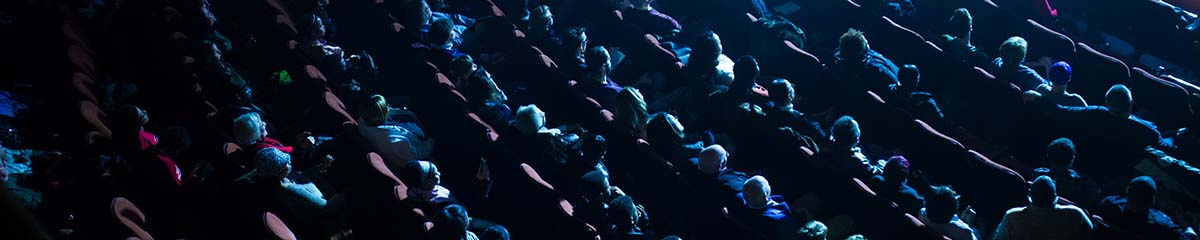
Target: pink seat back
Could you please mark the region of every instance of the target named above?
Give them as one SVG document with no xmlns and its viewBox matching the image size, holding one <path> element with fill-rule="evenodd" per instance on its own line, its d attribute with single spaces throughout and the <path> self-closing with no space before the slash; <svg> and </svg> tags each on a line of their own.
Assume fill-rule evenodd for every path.
<svg viewBox="0 0 1200 240">
<path fill-rule="evenodd" d="M 68 52 L 68 56 L 77 69 L 78 70 L 86 74 L 91 75 L 95 73 L 95 64 L 93 59 L 91 55 L 83 48 L 78 45 L 70 45 L 67 50 Z"/>
<path fill-rule="evenodd" d="M 347 122 L 351 124 L 357 125 L 357 121 L 347 111 L 345 106 L 343 102 L 338 98 L 330 91 L 325 91 L 323 94 L 324 99 L 327 104 L 331 109 L 339 114 L 344 118 L 343 122 Z"/>
<path fill-rule="evenodd" d="M 72 81 L 73 85 L 79 94 L 86 100 L 93 103 L 98 103 L 98 99 L 91 90 L 91 88 L 94 82 L 91 78 L 84 74 L 80 73 L 76 73 Z"/>
<path fill-rule="evenodd" d="M 143 226 L 145 223 L 145 214 L 126 198 L 118 197 L 113 199 L 110 206 L 114 217 L 123 225 L 129 229 L 137 238 L 145 240 L 153 240 L 153 238 Z"/>
<path fill-rule="evenodd" d="M 107 125 L 107 116 L 95 103 L 86 101 L 80 101 L 78 104 L 80 113 L 84 120 L 89 123 L 94 130 L 98 131 L 106 137 L 111 139 L 112 135 L 112 132 Z"/>
<path fill-rule="evenodd" d="M 531 166 L 523 162 L 520 166 L 525 176 L 530 180 L 549 190 L 554 190 L 555 188 L 550 184 L 543 179 Z"/>
<path fill-rule="evenodd" d="M 276 239 L 285 240 L 295 240 L 297 239 L 295 235 L 285 223 L 274 214 L 270 212 L 264 212 L 262 218 L 263 216 L 263 222 L 265 226 L 267 231 L 273 235 Z"/>
</svg>

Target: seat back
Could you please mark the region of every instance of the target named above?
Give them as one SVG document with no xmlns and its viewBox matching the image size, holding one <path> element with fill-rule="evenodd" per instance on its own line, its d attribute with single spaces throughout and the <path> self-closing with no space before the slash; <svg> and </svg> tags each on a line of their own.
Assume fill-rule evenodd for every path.
<svg viewBox="0 0 1200 240">
<path fill-rule="evenodd" d="M 84 74 L 80 73 L 76 73 L 72 81 L 72 83 L 75 89 L 80 95 L 84 100 L 94 103 L 99 103 L 97 98 L 91 89 L 92 89 L 94 82 L 91 78 Z"/>
<path fill-rule="evenodd" d="M 80 101 L 78 104 L 79 110 L 82 117 L 90 126 L 94 130 L 99 131 L 104 136 L 111 139 L 112 135 L 112 132 L 108 126 L 108 117 L 95 103 L 87 101 Z"/>
<path fill-rule="evenodd" d="M 1155 123 L 1160 129 L 1167 130 L 1187 126 L 1195 117 L 1191 108 L 1187 90 L 1176 84 L 1155 76 L 1140 68 L 1133 68 L 1132 85 L 1130 89 L 1133 93 L 1134 104 L 1133 108 L 1134 114 Z"/>
<path fill-rule="evenodd" d="M 140 209 L 127 199 L 120 197 L 118 197 L 113 199 L 110 206 L 113 215 L 116 220 L 130 230 L 137 239 L 146 240 L 152 240 L 154 239 L 145 228 L 145 214 Z"/>
<path fill-rule="evenodd" d="M 274 214 L 270 212 L 265 212 L 262 216 L 264 225 L 266 229 L 275 239 L 284 240 L 295 240 L 297 239 L 294 233 L 290 229 L 279 217 Z"/>
<path fill-rule="evenodd" d="M 1106 91 L 1113 85 L 1118 84 L 1129 84 L 1131 75 L 1129 68 L 1125 63 L 1118 59 L 1100 52 L 1084 43 L 1078 43 L 1077 61 L 1071 63 L 1073 68 L 1073 78 L 1068 90 L 1071 92 L 1079 94 L 1090 104 L 1095 105 L 1103 104 Z"/>
<path fill-rule="evenodd" d="M 877 40 L 875 41 L 870 41 L 871 48 L 881 53 L 890 59 L 897 65 L 912 63 L 918 63 L 923 59 L 929 57 L 927 53 L 922 52 L 925 39 L 917 33 L 898 24 L 887 17 L 879 17 L 868 25 L 868 38 Z"/>
<path fill-rule="evenodd" d="M 1023 33 L 1021 36 L 1029 42 L 1029 47 L 1027 53 L 1027 60 L 1036 60 L 1042 57 L 1048 57 L 1056 61 L 1060 60 L 1064 61 L 1073 62 L 1075 58 L 1076 54 L 1075 44 L 1073 40 L 1065 35 L 1057 32 L 1046 27 L 1031 19 L 1026 19 L 1023 23 Z"/>
<path fill-rule="evenodd" d="M 91 75 L 95 74 L 95 64 L 94 60 L 91 55 L 83 48 L 78 45 L 70 45 L 67 49 L 67 54 L 69 59 L 76 69 L 77 70 L 86 74 Z"/>
<path fill-rule="evenodd" d="M 324 101 L 330 109 L 340 115 L 342 119 L 341 123 L 347 123 L 351 124 L 356 125 L 358 124 L 355 118 L 349 114 L 349 113 L 346 109 L 345 104 L 335 95 L 330 91 L 325 91 L 323 94 Z"/>
</svg>

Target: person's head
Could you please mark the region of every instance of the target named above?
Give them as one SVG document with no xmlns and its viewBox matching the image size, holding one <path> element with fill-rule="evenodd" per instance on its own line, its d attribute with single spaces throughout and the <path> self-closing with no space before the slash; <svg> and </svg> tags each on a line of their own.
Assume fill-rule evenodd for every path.
<svg viewBox="0 0 1200 240">
<path fill-rule="evenodd" d="M 716 33 L 710 32 L 693 44 L 691 56 L 688 64 L 694 66 L 707 69 L 716 67 L 718 64 L 719 58 L 723 51 L 723 49 L 720 38 Z"/>
<path fill-rule="evenodd" d="M 894 156 L 889 158 L 884 167 L 884 176 L 885 182 L 897 186 L 905 183 L 908 177 L 911 172 L 910 163 L 907 159 L 902 156 Z"/>
<path fill-rule="evenodd" d="M 701 172 L 710 175 L 714 175 L 724 170 L 728 156 L 728 152 L 720 145 L 714 144 L 703 149 L 700 153 L 698 161 Z"/>
<path fill-rule="evenodd" d="M 389 109 L 388 102 L 384 96 L 376 94 L 369 97 L 369 100 L 363 102 L 360 111 L 363 119 L 368 126 L 377 126 L 384 125 L 388 119 Z"/>
<path fill-rule="evenodd" d="M 479 236 L 480 240 L 510 240 L 510 235 L 506 228 L 500 225 L 494 225 L 489 227 L 482 232 Z"/>
<path fill-rule="evenodd" d="M 831 140 L 836 144 L 840 146 L 853 147 L 858 144 L 861 134 L 858 123 L 853 117 L 847 116 L 843 116 L 835 121 L 830 132 Z"/>
<path fill-rule="evenodd" d="M 444 208 L 433 217 L 434 228 L 430 230 L 434 239 L 452 239 L 457 240 L 462 239 L 466 239 L 467 234 L 470 223 L 470 219 L 465 208 L 455 203 Z"/>
<path fill-rule="evenodd" d="M 794 87 L 792 83 L 785 79 L 775 79 L 768 87 L 768 95 L 772 102 L 778 107 L 788 107 L 794 103 L 795 96 Z"/>
<path fill-rule="evenodd" d="M 616 123 L 624 127 L 628 127 L 639 132 L 644 132 L 648 119 L 647 105 L 643 96 L 638 89 L 631 87 L 625 87 L 617 94 L 616 99 L 617 104 L 614 108 L 615 111 L 613 112 Z"/>
<path fill-rule="evenodd" d="M 1128 201 L 1127 206 L 1128 210 L 1135 213 L 1143 214 L 1147 213 L 1149 209 L 1153 207 L 1156 201 L 1157 187 L 1155 181 L 1151 178 L 1147 176 L 1140 176 L 1132 179 L 1125 191 L 1126 196 Z"/>
<path fill-rule="evenodd" d="M 1072 68 L 1066 61 L 1060 61 L 1055 63 L 1049 68 L 1048 73 L 1048 80 L 1055 86 L 1064 86 L 1068 85 L 1072 78 Z"/>
<path fill-rule="evenodd" d="M 1132 106 L 1133 102 L 1131 90 L 1123 84 L 1116 84 L 1109 89 L 1106 94 L 1106 98 L 1105 98 L 1107 107 L 1110 113 L 1117 116 L 1128 118 L 1132 113 Z"/>
<path fill-rule="evenodd" d="M 970 36 L 973 29 L 973 18 L 970 13 L 966 8 L 960 8 L 956 9 L 949 20 L 949 33 L 955 37 L 966 38 Z"/>
<path fill-rule="evenodd" d="M 275 148 L 269 148 L 264 148 L 256 152 L 254 161 L 255 173 L 256 176 L 263 178 L 275 180 L 281 180 L 287 176 L 292 171 L 291 158 L 289 154 Z"/>
<path fill-rule="evenodd" d="M 952 220 L 956 213 L 958 208 L 958 196 L 955 191 L 948 186 L 933 186 L 929 196 L 926 197 L 925 212 L 930 221 L 937 223 L 948 223 Z"/>
<path fill-rule="evenodd" d="M 489 102 L 500 103 L 504 103 L 508 100 L 506 95 L 495 82 L 489 72 L 485 69 L 479 69 L 468 76 L 461 88 L 469 101 L 476 103 L 484 103 Z"/>
<path fill-rule="evenodd" d="M 545 126 L 546 121 L 544 112 L 537 107 L 536 105 L 530 104 L 518 108 L 513 124 L 517 129 L 519 131 L 526 134 L 534 134 L 543 129 Z"/>
<path fill-rule="evenodd" d="M 747 206 L 753 209 L 761 209 L 765 207 L 769 204 L 771 191 L 771 187 L 765 177 L 756 175 L 746 180 L 743 185 L 743 195 Z"/>
<path fill-rule="evenodd" d="M 1056 184 L 1052 178 L 1043 175 L 1035 179 L 1031 185 L 1029 191 L 1029 200 L 1031 206 L 1046 208 L 1053 207 L 1057 202 Z"/>
<path fill-rule="evenodd" d="M 776 41 L 781 40 L 785 40 L 790 42 L 799 49 L 804 49 L 806 38 L 805 33 L 793 23 L 789 20 L 785 18 L 776 16 L 769 16 L 760 19 L 758 23 L 769 33 L 775 34 L 774 38 L 767 38 Z"/>
<path fill-rule="evenodd" d="M 320 17 L 314 14 L 306 14 L 303 18 L 303 24 L 305 33 L 309 39 L 319 39 L 324 37 L 326 33 L 325 27 Z"/>
<path fill-rule="evenodd" d="M 473 59 L 470 55 L 462 55 L 453 59 L 451 63 L 450 69 L 451 76 L 459 80 L 463 80 L 471 76 L 478 68 Z"/>
<path fill-rule="evenodd" d="M 568 49 L 577 56 L 581 56 L 587 46 L 587 39 L 586 29 L 581 27 L 574 27 L 566 30 L 561 38 L 563 43 L 564 48 Z"/>
<path fill-rule="evenodd" d="M 915 65 L 911 64 L 906 64 L 901 67 L 898 75 L 898 79 L 901 87 L 909 89 L 914 89 L 919 85 L 921 76 L 919 68 Z"/>
<path fill-rule="evenodd" d="M 429 24 L 432 18 L 432 10 L 426 1 L 420 0 L 413 0 L 409 1 L 397 1 L 402 5 L 400 10 L 404 13 L 399 15 L 401 19 L 400 19 L 399 23 L 404 26 L 411 32 L 418 32 L 425 26 Z"/>
<path fill-rule="evenodd" d="M 587 72 L 592 75 L 595 80 L 606 80 L 603 76 L 607 75 L 611 68 L 610 55 L 607 49 L 602 46 L 593 46 L 585 52 L 584 56 Z"/>
<path fill-rule="evenodd" d="M 628 3 L 636 8 L 644 9 L 650 7 L 653 0 L 628 0 Z"/>
<path fill-rule="evenodd" d="M 859 234 L 854 234 L 856 235 L 852 235 L 846 238 L 846 240 L 866 240 L 866 239 L 863 235 Z"/>
<path fill-rule="evenodd" d="M 608 177 L 605 173 L 599 170 L 593 170 L 583 175 L 580 180 L 580 193 L 583 198 L 588 201 L 604 201 L 609 197 L 611 185 L 610 185 Z"/>
<path fill-rule="evenodd" d="M 684 128 L 678 121 L 677 117 L 665 112 L 661 112 L 652 115 L 647 126 L 647 136 L 649 140 L 655 143 L 660 143 L 666 145 L 681 143 L 685 138 Z"/>
<path fill-rule="evenodd" d="M 854 61 L 863 59 L 870 48 L 867 40 L 863 32 L 856 29 L 851 28 L 838 39 L 838 52 L 840 57 L 849 61 Z"/>
<path fill-rule="evenodd" d="M 608 215 L 613 224 L 620 233 L 633 232 L 638 232 L 638 212 L 636 204 L 633 201 L 631 197 L 625 195 L 616 197 L 611 201 L 609 203 L 609 210 Z"/>
<path fill-rule="evenodd" d="M 457 34 L 453 29 L 454 25 L 450 19 L 439 19 L 432 22 L 427 34 L 427 39 L 431 45 L 442 46 L 452 44 Z"/>
<path fill-rule="evenodd" d="M 760 76 L 760 69 L 758 61 L 752 55 L 744 55 L 737 60 L 734 64 L 733 69 L 734 80 L 730 87 L 730 91 L 743 91 L 748 90 L 753 87 L 754 84 Z"/>
<path fill-rule="evenodd" d="M 1021 37 L 1013 36 L 1002 43 L 999 49 L 999 54 L 1004 64 L 1021 64 L 1025 60 L 1028 44 L 1026 40 Z"/>
<path fill-rule="evenodd" d="M 820 221 L 815 220 L 807 222 L 797 231 L 798 239 L 803 240 L 825 240 L 828 232 L 828 227 Z"/>
<path fill-rule="evenodd" d="M 267 135 L 266 123 L 261 118 L 259 114 L 254 112 L 250 112 L 241 115 L 234 119 L 234 137 L 236 142 L 241 145 L 249 145 L 257 143 L 263 140 Z"/>
<path fill-rule="evenodd" d="M 545 5 L 540 5 L 532 9 L 530 17 L 530 27 L 531 31 L 538 32 L 548 32 L 553 25 L 553 15 L 551 12 L 549 7 Z"/>
<path fill-rule="evenodd" d="M 1052 141 L 1048 146 L 1046 152 L 1046 157 L 1051 169 L 1058 170 L 1066 170 L 1071 169 L 1074 162 L 1076 151 L 1073 141 L 1067 138 L 1059 138 Z"/>
<path fill-rule="evenodd" d="M 440 173 L 436 165 L 428 161 L 417 160 L 410 161 L 402 167 L 399 176 L 403 182 L 411 188 L 429 190 L 433 189 L 440 184 Z"/>
<path fill-rule="evenodd" d="M 579 145 L 580 143 L 580 153 L 584 160 L 593 165 L 602 161 L 606 154 L 607 150 L 607 140 L 602 135 L 596 134 L 585 134 L 580 140 Z"/>
</svg>

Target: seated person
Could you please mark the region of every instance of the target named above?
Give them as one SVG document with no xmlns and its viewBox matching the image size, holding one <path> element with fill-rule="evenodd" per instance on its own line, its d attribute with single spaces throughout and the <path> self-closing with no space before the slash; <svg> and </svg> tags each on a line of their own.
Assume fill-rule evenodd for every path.
<svg viewBox="0 0 1200 240">
<path fill-rule="evenodd" d="M 1070 65 L 1062 60 L 1053 64 L 1048 70 L 1049 80 L 1052 84 L 1049 88 L 1043 87 L 1038 87 L 1038 92 L 1048 101 L 1059 105 L 1071 107 L 1085 107 L 1089 105 L 1086 102 L 1080 95 L 1067 92 L 1068 85 L 1072 78 L 1072 73 Z"/>
<path fill-rule="evenodd" d="M 1074 206 L 1057 204 L 1058 199 L 1054 180 L 1047 176 L 1041 176 L 1034 180 L 1029 191 L 1030 204 L 1025 207 L 1019 207 L 1008 210 L 998 226 L 994 236 L 997 240 L 1018 239 L 1088 239 L 1093 227 L 1090 218 L 1079 208 Z"/>
<path fill-rule="evenodd" d="M 932 228 L 939 233 L 953 240 L 974 240 L 979 238 L 979 234 L 959 217 L 956 213 L 959 208 L 958 195 L 948 186 L 934 186 L 926 200 L 925 207 L 918 216 L 921 222 Z"/>
<path fill-rule="evenodd" d="M 638 240 L 641 239 L 647 240 L 656 239 L 648 227 L 649 219 L 643 207 L 633 202 L 632 198 L 628 196 L 618 196 L 609 202 L 608 215 L 613 225 L 613 229 L 609 235 L 614 236 L 618 239 Z"/>
<path fill-rule="evenodd" d="M 820 128 L 819 123 L 810 119 L 802 113 L 794 109 L 794 105 L 799 99 L 796 98 L 792 83 L 785 79 L 776 79 L 767 86 L 772 106 L 765 111 L 767 122 L 773 127 L 788 127 L 801 134 L 814 140 L 821 141 L 828 139 L 824 131 Z M 817 152 L 820 149 L 810 149 Z"/>
<path fill-rule="evenodd" d="M 654 9 L 651 5 L 655 0 L 626 0 L 630 4 L 626 8 L 622 10 L 622 15 L 624 20 L 638 27 L 644 33 L 652 34 L 661 39 L 671 38 L 682 29 L 681 25 L 673 18 Z"/>
<path fill-rule="evenodd" d="M 117 153 L 124 158 L 131 171 L 136 177 L 136 185 L 149 188 L 142 191 L 172 191 L 182 185 L 182 172 L 179 165 L 168 155 L 158 148 L 159 140 L 156 135 L 145 130 L 145 125 L 150 121 L 149 114 L 138 107 L 133 105 L 124 105 L 115 111 L 113 121 L 113 143 L 118 149 Z"/>
<path fill-rule="evenodd" d="M 675 166 L 679 171 L 681 175 L 695 175 L 699 173 L 699 168 L 696 162 L 690 161 L 688 159 L 694 159 L 699 156 L 704 147 L 703 143 L 699 141 L 687 141 L 686 136 L 684 132 L 685 128 L 673 115 L 664 112 L 651 115 L 647 127 L 647 141 L 655 143 L 651 145 L 657 154 Z"/>
<path fill-rule="evenodd" d="M 613 108 L 616 95 L 621 91 L 622 87 L 618 85 L 609 77 L 612 67 L 609 52 L 602 46 L 594 46 L 585 51 L 585 61 L 584 78 L 580 79 L 579 83 L 579 87 L 585 95 L 599 102 L 601 106 L 607 109 Z"/>
<path fill-rule="evenodd" d="M 890 91 L 890 86 L 898 83 L 897 75 L 899 70 L 897 66 L 881 54 L 871 49 L 863 32 L 855 29 L 850 29 L 837 40 L 839 44 L 835 54 L 835 62 L 832 68 L 835 75 L 845 80 L 847 84 L 866 90 L 882 94 Z"/>
<path fill-rule="evenodd" d="M 433 228 L 429 230 L 433 240 L 434 239 L 461 240 L 479 240 L 480 238 L 474 233 L 468 230 L 471 220 L 467 213 L 465 208 L 459 205 L 448 205 L 437 212 L 433 217 Z"/>
<path fill-rule="evenodd" d="M 268 210 L 278 214 L 284 221 L 289 223 L 299 236 L 315 237 L 326 236 L 334 231 L 336 226 L 327 223 L 336 214 L 335 204 L 329 204 L 329 202 L 318 188 L 300 174 L 293 174 L 290 154 L 274 148 L 263 148 L 256 153 L 254 165 L 255 169 L 249 174 L 242 177 L 239 181 L 256 185 L 255 189 L 264 190 L 258 194 L 265 194 Z"/>
<path fill-rule="evenodd" d="M 579 27 L 575 27 L 562 32 L 560 37 L 562 42 L 562 46 L 549 52 L 554 54 L 554 61 L 566 75 L 572 79 L 582 79 L 585 77 L 584 70 L 586 67 L 585 62 L 584 53 L 588 45 L 588 37 L 584 28 Z"/>
<path fill-rule="evenodd" d="M 389 120 L 389 106 L 386 99 L 380 95 L 372 95 L 360 110 L 363 124 L 359 125 L 360 133 L 374 152 L 379 154 L 393 167 L 404 166 L 408 161 L 428 158 L 432 153 L 434 141 L 424 135 L 422 129 L 412 129 L 415 125 L 401 125 Z"/>
<path fill-rule="evenodd" d="M 554 28 L 554 17 L 549 6 L 545 5 L 540 5 L 531 9 L 529 19 L 529 26 L 526 32 L 527 38 L 531 44 L 547 53 L 560 47 L 562 42 Z"/>
<path fill-rule="evenodd" d="M 512 124 L 516 132 L 508 135 L 512 140 L 507 142 L 516 156 L 524 162 L 529 164 L 536 169 L 544 170 L 547 174 L 541 175 L 549 182 L 561 182 L 564 176 L 560 176 L 567 165 L 568 161 L 573 154 L 570 146 L 580 138 L 574 134 L 564 134 L 561 130 L 545 127 L 547 120 L 544 112 L 535 105 L 530 104 L 519 108 Z"/>
<path fill-rule="evenodd" d="M 457 85 L 469 102 L 472 112 L 476 113 L 482 120 L 491 126 L 508 126 L 514 119 L 514 112 L 507 104 L 508 100 L 508 96 L 496 83 L 493 79 L 491 74 L 485 69 L 479 68 L 464 76 L 464 80 Z M 466 61 L 471 61 L 470 55 L 456 58 L 455 62 Z M 470 63 L 471 68 L 474 68 L 474 64 Z"/>
<path fill-rule="evenodd" d="M 833 126 L 830 132 L 830 143 L 828 147 L 824 147 L 821 152 L 817 155 L 818 165 L 823 170 L 827 170 L 826 174 L 836 178 L 843 179 L 855 178 L 862 179 L 870 179 L 876 175 L 880 175 L 884 172 L 882 167 L 874 163 L 866 156 L 858 145 L 861 134 L 858 123 L 851 116 L 843 116 L 834 122 Z"/>
<path fill-rule="evenodd" d="M 1100 203 L 1097 213 L 1119 233 L 1121 238 L 1142 239 L 1198 239 L 1197 234 L 1191 227 L 1176 225 L 1169 215 L 1155 208 L 1157 191 L 1156 181 L 1147 176 L 1140 176 L 1132 180 L 1125 190 L 1124 196 L 1109 196 Z"/>
<path fill-rule="evenodd" d="M 736 194 L 741 192 L 744 182 L 749 178 L 746 174 L 726 168 L 728 153 L 721 145 L 711 145 L 702 150 L 697 160 L 700 172 L 700 174 L 691 178 L 690 184 L 701 197 L 712 204 L 708 206 L 729 206 L 737 203 Z"/>
<path fill-rule="evenodd" d="M 749 227 L 756 234 L 760 234 L 768 239 L 796 239 L 796 231 L 799 227 L 798 221 L 792 214 L 791 210 L 781 195 L 771 195 L 771 187 L 766 179 L 761 176 L 754 176 L 745 181 L 743 188 L 743 192 L 737 195 L 743 202 L 730 210 L 738 222 Z"/>
<path fill-rule="evenodd" d="M 802 240 L 826 240 L 827 235 L 829 230 L 827 226 L 823 223 L 819 221 L 813 220 L 804 224 L 801 228 L 797 230 L 797 239 Z"/>
<path fill-rule="evenodd" d="M 987 54 L 977 50 L 971 41 L 973 29 L 973 18 L 969 11 L 965 8 L 959 8 L 954 11 L 949 20 L 947 32 L 934 42 L 952 56 L 973 66 L 980 67 L 985 67 L 988 63 L 988 59 Z"/>
<path fill-rule="evenodd" d="M 451 62 L 458 57 L 465 56 L 465 53 L 458 51 L 457 42 L 460 42 L 458 32 L 454 30 L 454 26 L 452 21 L 448 19 L 439 19 L 432 22 L 426 35 L 426 40 L 425 44 L 429 49 L 427 58 L 444 73 L 448 73 L 451 68 Z"/>
<path fill-rule="evenodd" d="M 906 64 L 900 69 L 899 76 L 900 85 L 896 89 L 896 93 L 905 98 L 901 100 L 905 108 L 909 109 L 918 119 L 931 123 L 935 123 L 941 121 L 944 117 L 934 98 L 933 94 L 926 92 L 920 92 L 920 70 L 916 65 Z"/>
<path fill-rule="evenodd" d="M 607 204 L 615 198 L 625 194 L 618 188 L 610 185 L 609 179 L 607 173 L 597 170 L 583 175 L 579 182 L 578 193 L 575 198 L 575 216 L 596 228 L 602 234 L 610 233 L 613 228 L 613 224 L 608 214 L 610 206 Z"/>
<path fill-rule="evenodd" d="M 309 62 L 314 63 L 323 73 L 332 78 L 339 81 L 345 79 L 340 78 L 346 70 L 346 64 L 344 60 L 344 52 L 342 48 L 337 46 L 332 45 L 324 39 L 326 32 L 325 26 L 319 16 L 312 14 L 306 14 L 303 19 L 304 23 L 301 27 L 300 39 L 300 43 L 296 50 L 300 52 Z"/>
<path fill-rule="evenodd" d="M 1024 65 L 1028 44 L 1024 38 L 1014 36 L 1003 42 L 999 49 L 1000 57 L 995 58 L 990 66 L 986 70 L 998 79 L 1014 84 L 1023 91 L 1034 90 L 1040 85 L 1048 82 L 1034 70 Z"/>
<path fill-rule="evenodd" d="M 441 174 L 438 170 L 437 166 L 430 162 L 421 160 L 409 161 L 409 162 L 397 171 L 397 175 L 407 187 L 408 198 L 404 201 L 414 208 L 418 208 L 427 213 L 434 212 L 450 204 L 456 203 L 449 190 L 440 185 Z"/>
<path fill-rule="evenodd" d="M 1059 195 L 1065 197 L 1081 207 L 1088 208 L 1093 207 L 1100 199 L 1100 188 L 1098 184 L 1089 178 L 1079 175 L 1073 168 L 1075 160 L 1075 145 L 1069 138 L 1059 138 L 1051 142 L 1046 149 L 1046 158 L 1049 165 L 1045 167 L 1038 168 L 1034 170 L 1036 176 L 1046 175 L 1056 179 Z"/>
<path fill-rule="evenodd" d="M 925 202 L 924 198 L 918 194 L 916 190 L 907 185 L 907 180 L 911 172 L 909 162 L 902 156 L 893 156 L 887 162 L 883 170 L 883 175 L 874 177 L 875 185 L 875 189 L 878 195 L 895 203 L 906 213 L 914 215 L 919 215 L 920 211 L 924 206 Z"/>
</svg>

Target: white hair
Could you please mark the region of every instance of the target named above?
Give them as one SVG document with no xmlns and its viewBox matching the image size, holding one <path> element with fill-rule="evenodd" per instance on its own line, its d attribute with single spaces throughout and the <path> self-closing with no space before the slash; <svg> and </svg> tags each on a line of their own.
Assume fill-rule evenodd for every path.
<svg viewBox="0 0 1200 240">
<path fill-rule="evenodd" d="M 257 113 L 247 113 L 237 117 L 234 121 L 234 135 L 236 142 L 240 145 L 248 145 L 256 143 L 264 138 L 263 133 L 263 126 L 261 118 Z"/>
<path fill-rule="evenodd" d="M 529 134 L 537 133 L 539 131 L 545 126 L 545 120 L 543 116 L 541 116 L 541 110 L 536 105 L 530 104 L 518 108 L 513 125 L 520 131 Z"/>
<path fill-rule="evenodd" d="M 762 176 L 757 175 L 745 180 L 743 187 L 743 193 L 747 206 L 752 208 L 759 209 L 765 207 L 769 202 L 769 197 L 771 193 L 771 188 L 767 180 Z"/>
</svg>

